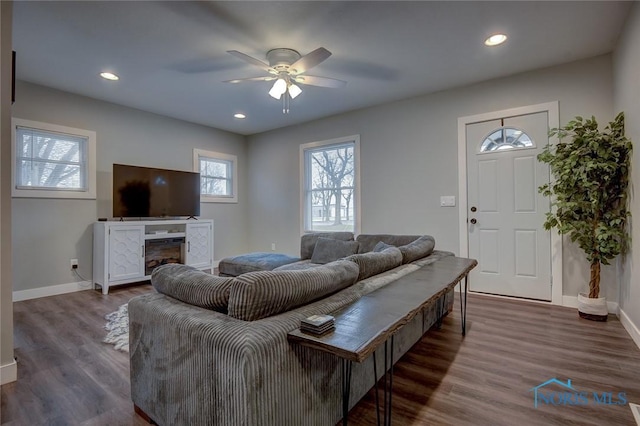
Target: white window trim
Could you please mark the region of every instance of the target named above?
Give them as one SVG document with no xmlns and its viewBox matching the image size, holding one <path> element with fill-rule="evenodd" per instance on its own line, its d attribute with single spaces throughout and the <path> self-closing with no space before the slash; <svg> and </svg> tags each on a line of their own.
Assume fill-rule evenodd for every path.
<svg viewBox="0 0 640 426">
<path fill-rule="evenodd" d="M 21 198 L 43 198 L 66 199 L 96 199 L 96 132 L 88 130 L 69 127 L 60 125 L 17 118 L 12 118 L 12 197 Z M 26 127 L 51 132 L 83 137 L 87 138 L 86 154 L 87 158 L 86 166 L 87 186 L 87 190 L 83 191 L 75 190 L 54 189 L 50 190 L 42 189 L 31 189 L 17 188 L 16 181 L 16 127 Z"/>
<path fill-rule="evenodd" d="M 238 189 L 237 191 L 238 180 L 237 175 L 238 171 L 237 156 L 218 152 L 199 149 L 194 149 L 193 154 L 193 170 L 196 172 L 200 172 L 200 157 L 231 162 L 232 166 L 232 196 L 221 197 L 204 194 L 201 193 L 200 198 L 201 204 L 202 202 L 211 203 L 238 203 Z"/>
<path fill-rule="evenodd" d="M 305 210 L 305 186 L 307 178 L 305 175 L 305 150 L 326 146 L 335 145 L 354 142 L 354 178 L 355 184 L 354 199 L 355 203 L 354 216 L 354 234 L 357 235 L 361 233 L 361 225 L 360 168 L 360 135 L 358 134 L 329 140 L 319 141 L 301 144 L 299 152 L 300 188 L 300 236 L 313 231 L 306 229 Z"/>
</svg>

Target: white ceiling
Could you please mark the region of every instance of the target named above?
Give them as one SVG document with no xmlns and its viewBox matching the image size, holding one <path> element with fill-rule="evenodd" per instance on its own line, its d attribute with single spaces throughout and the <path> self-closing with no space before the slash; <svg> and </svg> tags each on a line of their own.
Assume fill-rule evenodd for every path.
<svg viewBox="0 0 640 426">
<path fill-rule="evenodd" d="M 545 1 L 399 2 L 361 1 L 343 2 L 301 1 L 155 2 L 133 1 L 94 2 L 18 1 L 14 3 L 13 42 L 17 55 L 17 78 L 46 86 L 246 135 L 304 122 L 365 107 L 607 53 L 613 50 L 631 3 L 611 1 Z M 283 115 L 280 102 L 268 96 L 269 82 L 223 83 L 227 79 L 263 76 L 262 71 L 225 52 L 235 49 L 266 62 L 266 51 L 280 47 L 292 48 L 304 55 L 321 46 L 334 54 L 308 74 L 347 80 L 346 88 L 334 89 L 303 86 L 303 93 L 291 103 L 291 113 Z M 503 46 L 488 48 L 483 45 L 484 38 L 498 31 L 510 36 Z M 122 77 L 118 82 L 104 81 L 97 74 L 106 69 Z M 232 118 L 237 111 L 247 114 L 245 121 Z"/>
</svg>

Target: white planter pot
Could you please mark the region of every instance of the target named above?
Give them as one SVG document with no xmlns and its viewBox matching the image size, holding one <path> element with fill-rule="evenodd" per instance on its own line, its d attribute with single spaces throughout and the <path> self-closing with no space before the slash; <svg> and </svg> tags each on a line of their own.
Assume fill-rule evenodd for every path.
<svg viewBox="0 0 640 426">
<path fill-rule="evenodd" d="M 605 297 L 595 298 L 589 298 L 587 293 L 578 293 L 578 309 L 580 317 L 592 320 L 601 321 L 606 321 L 608 316 L 608 309 Z"/>
</svg>

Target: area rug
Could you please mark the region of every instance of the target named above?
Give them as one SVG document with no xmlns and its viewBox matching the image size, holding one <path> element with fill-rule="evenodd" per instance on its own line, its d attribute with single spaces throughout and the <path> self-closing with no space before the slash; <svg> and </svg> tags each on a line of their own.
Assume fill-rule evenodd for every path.
<svg viewBox="0 0 640 426">
<path fill-rule="evenodd" d="M 114 349 L 125 352 L 129 352 L 129 329 L 128 304 L 125 303 L 119 307 L 117 311 L 110 313 L 105 316 L 107 323 L 104 328 L 109 332 L 103 340 L 104 343 L 114 344 Z"/>
</svg>

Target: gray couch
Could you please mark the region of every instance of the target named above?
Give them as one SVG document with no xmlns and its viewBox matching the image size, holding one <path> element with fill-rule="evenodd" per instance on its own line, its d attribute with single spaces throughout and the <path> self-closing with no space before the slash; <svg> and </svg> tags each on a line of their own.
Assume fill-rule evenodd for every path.
<svg viewBox="0 0 640 426">
<path fill-rule="evenodd" d="M 216 277 L 183 265 L 168 265 L 155 269 L 151 280 L 158 293 L 136 297 L 129 302 L 131 378 L 131 391 L 134 404 L 160 425 L 333 425 L 341 418 L 340 365 L 337 357 L 287 342 L 287 333 L 299 327 L 300 320 L 314 314 L 329 314 L 400 277 L 451 254 L 433 250 L 433 238 L 413 236 L 361 235 L 354 241 L 327 242 L 326 236 L 314 235 L 301 240 L 301 259 L 269 270 L 250 272 L 234 277 Z M 436 303 L 396 334 L 394 359 L 399 359 L 439 318 Z M 373 386 L 372 357 L 352 367 L 351 407 Z M 453 291 L 443 296 L 448 311 L 453 306 Z M 384 365 L 381 354 L 376 354 L 380 376 Z M 343 253 L 354 252 L 341 259 L 333 259 L 337 253 Z M 340 243 L 354 243 L 349 250 Z"/>
</svg>

